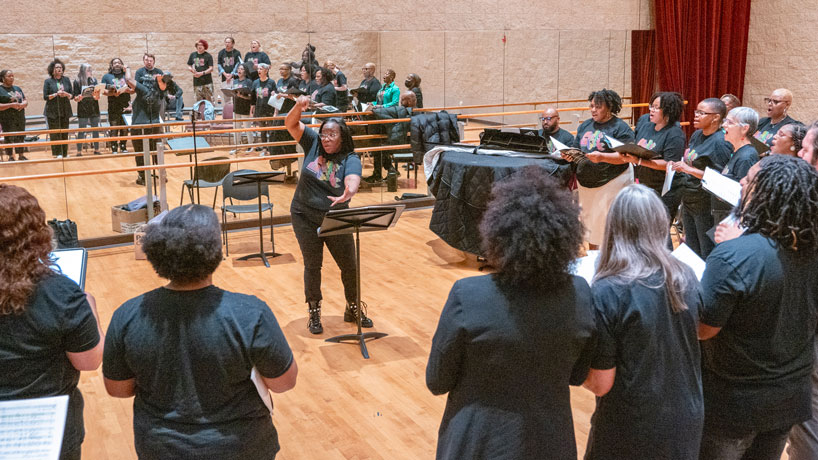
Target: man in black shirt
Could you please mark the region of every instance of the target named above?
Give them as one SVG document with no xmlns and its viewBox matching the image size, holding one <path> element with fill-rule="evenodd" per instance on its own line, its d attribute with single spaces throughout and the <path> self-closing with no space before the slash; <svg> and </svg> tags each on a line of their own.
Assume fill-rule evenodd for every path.
<svg viewBox="0 0 818 460">
<path fill-rule="evenodd" d="M 381 87 L 379 80 L 374 76 L 375 72 L 375 63 L 366 63 L 362 69 L 364 77 L 359 86 L 358 93 L 358 99 L 359 103 L 370 103 L 376 100 L 377 94 Z"/>
<path fill-rule="evenodd" d="M 548 149 L 550 153 L 554 152 L 555 148 L 551 140 L 551 136 L 555 138 L 560 142 L 568 146 L 572 144 L 574 140 L 574 136 L 569 132 L 561 128 L 560 127 L 560 115 L 558 111 L 552 108 L 544 110 L 539 119 L 541 123 L 541 127 L 538 131 L 539 136 L 545 138 L 548 142 Z"/>
<path fill-rule="evenodd" d="M 163 73 L 161 69 L 155 67 L 155 57 L 153 54 L 145 53 L 143 56 L 143 62 L 144 66 L 136 71 L 134 78 L 137 81 L 142 81 L 142 78 L 147 75 L 162 75 Z"/>
<path fill-rule="evenodd" d="M 742 181 L 742 199 L 736 211 L 744 233 L 734 239 L 722 242 L 710 253 L 702 280 L 703 304 L 700 314 L 699 337 L 702 341 L 703 371 L 702 375 L 705 406 L 705 422 L 700 459 L 747 458 L 769 459 L 780 458 L 791 427 L 810 418 L 813 349 L 818 310 L 818 205 L 815 195 L 818 188 L 818 172 L 802 159 L 773 154 L 753 166 Z"/>
<path fill-rule="evenodd" d="M 150 75 L 146 74 L 141 81 L 133 80 L 127 80 L 128 85 L 135 91 L 136 95 L 133 104 L 132 126 L 143 124 L 154 124 L 159 123 L 159 118 L 162 111 L 167 83 L 161 74 Z M 135 158 L 136 166 L 144 166 L 143 145 L 143 139 L 133 139 L 132 143 L 137 154 Z M 160 127 L 140 129 L 133 129 L 132 133 L 136 136 L 161 133 Z M 145 171 L 139 171 L 136 183 L 143 186 L 145 182 Z M 157 148 L 157 139 L 149 139 L 149 147 L 152 152 Z"/>
</svg>

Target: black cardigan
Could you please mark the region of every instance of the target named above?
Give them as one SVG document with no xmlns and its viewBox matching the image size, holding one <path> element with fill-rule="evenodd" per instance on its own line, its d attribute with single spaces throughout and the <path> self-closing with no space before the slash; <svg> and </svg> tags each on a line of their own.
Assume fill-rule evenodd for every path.
<svg viewBox="0 0 818 460">
<path fill-rule="evenodd" d="M 53 78 L 49 78 L 44 81 L 43 96 L 46 102 L 45 109 L 45 116 L 48 118 L 69 118 L 73 116 L 70 98 L 56 97 L 50 100 L 48 96 L 58 91 L 58 81 Z M 73 86 L 70 79 L 64 75 L 60 81 L 63 86 L 63 90 L 70 94 L 73 92 Z"/>
</svg>

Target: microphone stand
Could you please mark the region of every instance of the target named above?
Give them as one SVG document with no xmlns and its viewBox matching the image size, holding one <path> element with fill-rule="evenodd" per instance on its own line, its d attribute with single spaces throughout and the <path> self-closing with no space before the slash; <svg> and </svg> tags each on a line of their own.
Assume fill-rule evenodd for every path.
<svg viewBox="0 0 818 460">
<path fill-rule="evenodd" d="M 196 186 L 196 190 L 197 204 L 200 204 L 200 189 L 198 185 L 199 178 L 198 177 L 198 155 L 196 137 L 196 116 L 197 112 L 195 109 L 191 111 L 191 119 L 193 138 L 193 145 L 194 167 L 194 171 L 193 180 Z"/>
</svg>

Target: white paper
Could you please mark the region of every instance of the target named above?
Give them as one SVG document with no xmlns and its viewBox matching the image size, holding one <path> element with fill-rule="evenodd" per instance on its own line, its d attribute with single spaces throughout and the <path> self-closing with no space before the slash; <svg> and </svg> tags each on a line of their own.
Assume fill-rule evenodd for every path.
<svg viewBox="0 0 818 460">
<path fill-rule="evenodd" d="M 260 374 L 255 367 L 253 367 L 251 373 L 250 377 L 254 384 L 260 397 L 269 411 L 272 416 L 273 413 L 273 406 L 271 397 L 268 388 L 262 379 Z"/>
<path fill-rule="evenodd" d="M 672 182 L 676 171 L 672 169 L 672 162 L 667 162 L 666 169 L 666 176 L 663 185 L 661 193 L 663 197 L 671 188 Z"/>
<path fill-rule="evenodd" d="M 277 96 L 279 95 L 275 94 L 270 97 L 268 104 L 275 108 L 277 110 L 281 110 L 283 106 L 284 100 L 287 99 L 283 97 L 279 97 Z"/>
<path fill-rule="evenodd" d="M 50 253 L 50 258 L 55 261 L 51 268 L 55 271 L 64 275 L 76 283 L 77 285 L 82 287 L 83 270 L 85 269 L 84 264 L 86 251 L 82 248 L 70 249 L 62 250 Z"/>
<path fill-rule="evenodd" d="M 619 147 L 624 145 L 625 144 L 605 134 L 605 137 L 606 141 L 612 150 L 613 148 Z"/>
<path fill-rule="evenodd" d="M 362 103 L 361 106 L 361 112 L 366 112 L 370 106 L 370 104 L 364 103 Z"/>
<path fill-rule="evenodd" d="M 736 207 L 740 203 L 741 191 L 741 187 L 740 183 L 724 176 L 711 168 L 707 167 L 702 178 L 702 187 L 729 204 Z"/>
<path fill-rule="evenodd" d="M 573 269 L 572 274 L 582 277 L 591 285 L 594 276 L 596 272 L 596 267 L 599 254 L 599 250 L 588 250 L 585 257 L 577 259 Z"/>
<path fill-rule="evenodd" d="M 702 260 L 691 248 L 682 242 L 671 254 L 677 259 L 692 268 L 698 280 L 700 281 L 705 270 L 706 265 L 704 260 Z"/>
<path fill-rule="evenodd" d="M 55 460 L 59 458 L 62 442 L 69 396 L 61 396 L 20 400 L 4 401 L 0 402 L 0 459 Z"/>
<path fill-rule="evenodd" d="M 557 151 L 566 150 L 571 148 L 562 143 L 552 136 L 550 138 L 555 149 Z"/>
</svg>

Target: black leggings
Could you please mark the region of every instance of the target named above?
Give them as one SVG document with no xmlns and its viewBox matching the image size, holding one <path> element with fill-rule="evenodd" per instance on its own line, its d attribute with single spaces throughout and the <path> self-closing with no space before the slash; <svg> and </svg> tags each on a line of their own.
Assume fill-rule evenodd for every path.
<svg viewBox="0 0 818 460">
<path fill-rule="evenodd" d="M 0 125 L 4 133 L 17 132 L 21 132 L 25 130 L 25 119 L 23 114 L 23 117 L 18 117 L 1 120 Z M 6 136 L 4 138 L 4 143 L 10 144 L 15 143 L 23 143 L 26 137 L 22 135 L 16 136 Z M 24 155 L 25 147 L 17 147 L 13 149 L 9 148 L 4 151 L 10 158 L 15 150 L 18 155 Z M 10 111 L 15 109 L 6 109 Z"/>
<path fill-rule="evenodd" d="M 317 235 L 317 230 L 320 225 L 325 213 L 319 211 L 303 213 L 291 209 L 292 226 L 301 250 L 304 261 L 304 274 L 305 296 L 307 302 L 322 300 L 321 285 L 321 271 L 323 260 L 323 249 L 325 243 L 341 272 L 341 278 L 344 289 L 345 299 L 348 304 L 355 302 L 357 290 L 354 240 L 351 234 L 341 235 L 322 238 Z"/>
<path fill-rule="evenodd" d="M 47 117 L 48 129 L 68 129 L 69 123 L 69 117 L 61 117 L 53 118 Z M 52 156 L 59 156 L 68 157 L 68 144 L 63 144 L 61 145 L 51 145 Z M 50 135 L 50 140 L 53 141 L 68 140 L 68 133 L 56 133 Z"/>
</svg>

